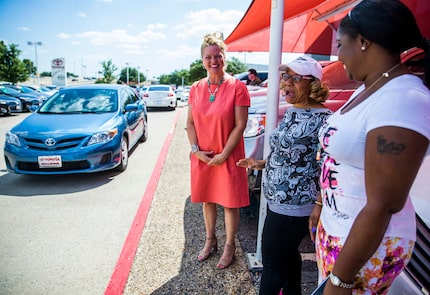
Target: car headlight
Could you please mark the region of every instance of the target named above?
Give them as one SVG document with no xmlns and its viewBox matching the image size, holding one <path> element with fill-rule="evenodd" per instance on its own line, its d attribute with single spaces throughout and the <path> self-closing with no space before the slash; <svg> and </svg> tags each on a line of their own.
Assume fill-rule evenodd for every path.
<svg viewBox="0 0 430 295">
<path fill-rule="evenodd" d="M 108 131 L 97 133 L 91 136 L 90 140 L 89 140 L 87 145 L 89 146 L 90 145 L 100 143 L 105 143 L 110 141 L 117 135 L 118 131 L 118 129 L 116 128 Z"/>
<path fill-rule="evenodd" d="M 266 116 L 264 115 L 261 114 L 257 115 L 250 115 L 248 116 L 247 125 L 244 131 L 243 135 L 245 138 L 250 137 L 254 137 L 264 133 L 265 131 L 265 122 Z"/>
<path fill-rule="evenodd" d="M 6 135 L 6 140 L 5 138 L 6 143 L 17 146 L 17 147 L 21 147 L 22 145 L 20 140 L 19 137 L 15 134 L 11 132 L 7 132 Z"/>
</svg>

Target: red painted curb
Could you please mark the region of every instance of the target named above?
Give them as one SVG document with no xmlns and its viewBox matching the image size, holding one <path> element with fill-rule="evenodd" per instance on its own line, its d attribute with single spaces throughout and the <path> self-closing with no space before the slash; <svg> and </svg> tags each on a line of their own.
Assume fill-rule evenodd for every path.
<svg viewBox="0 0 430 295">
<path fill-rule="evenodd" d="M 174 129 L 179 119 L 182 109 L 180 109 L 177 113 L 172 127 L 168 134 L 161 150 L 156 164 L 140 204 L 125 242 L 123 248 L 112 275 L 104 294 L 107 295 L 114 295 L 123 294 L 124 289 L 128 279 L 129 274 L 144 227 L 153 197 L 155 193 L 164 163 L 173 137 Z"/>
</svg>

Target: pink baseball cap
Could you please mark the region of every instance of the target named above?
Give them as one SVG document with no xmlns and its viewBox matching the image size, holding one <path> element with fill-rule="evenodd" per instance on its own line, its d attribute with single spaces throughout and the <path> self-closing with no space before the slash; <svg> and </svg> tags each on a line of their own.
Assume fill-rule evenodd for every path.
<svg viewBox="0 0 430 295">
<path fill-rule="evenodd" d="M 289 68 L 297 74 L 305 76 L 310 75 L 320 80 L 322 79 L 322 66 L 314 59 L 308 56 L 304 55 L 295 59 L 291 62 L 286 64 L 283 64 L 279 65 L 278 70 L 283 72 L 288 70 L 288 68 Z"/>
</svg>

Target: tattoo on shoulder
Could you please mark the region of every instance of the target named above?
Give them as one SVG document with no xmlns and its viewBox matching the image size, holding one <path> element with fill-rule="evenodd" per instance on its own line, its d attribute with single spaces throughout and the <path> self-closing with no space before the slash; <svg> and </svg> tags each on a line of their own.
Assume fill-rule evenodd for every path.
<svg viewBox="0 0 430 295">
<path fill-rule="evenodd" d="M 405 149 L 405 144 L 391 141 L 390 142 L 382 136 L 378 136 L 377 139 L 377 152 L 381 154 L 392 154 L 397 155 Z"/>
</svg>

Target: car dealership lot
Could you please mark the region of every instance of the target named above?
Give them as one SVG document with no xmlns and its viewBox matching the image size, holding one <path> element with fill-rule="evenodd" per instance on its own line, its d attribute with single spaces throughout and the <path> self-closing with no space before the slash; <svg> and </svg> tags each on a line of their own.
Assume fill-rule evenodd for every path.
<svg viewBox="0 0 430 295">
<path fill-rule="evenodd" d="M 147 141 L 131 152 L 128 169 L 120 174 L 111 171 L 88 174 L 42 176 L 16 175 L 7 172 L 3 156 L 0 159 L 0 258 L 0 294 L 78 294 L 98 294 L 102 294 L 107 286 L 129 230 L 155 165 L 162 146 L 175 118 L 176 112 L 152 112 L 149 116 L 149 124 L 157 127 L 157 132 L 151 133 Z M 0 146 L 2 151 L 6 131 L 26 117 L 28 113 L 19 114 L 0 118 Z"/>
</svg>

